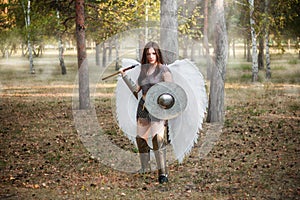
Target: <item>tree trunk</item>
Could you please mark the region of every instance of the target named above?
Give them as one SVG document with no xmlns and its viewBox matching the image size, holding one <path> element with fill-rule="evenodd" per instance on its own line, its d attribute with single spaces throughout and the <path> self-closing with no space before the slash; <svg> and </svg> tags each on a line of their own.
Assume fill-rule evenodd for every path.
<svg viewBox="0 0 300 200">
<path fill-rule="evenodd" d="M 22 43 L 21 48 L 22 46 L 22 55 L 24 58 L 26 54 L 25 50 L 25 46 L 23 42 Z"/>
<path fill-rule="evenodd" d="M 116 71 L 119 70 L 119 43 L 117 35 L 114 39 L 115 48 L 116 52 L 116 62 L 115 69 Z"/>
<path fill-rule="evenodd" d="M 87 59 L 86 53 L 85 34 L 85 30 L 84 5 L 84 0 L 76 0 L 75 2 L 76 18 L 76 25 L 77 47 L 78 66 L 79 76 L 79 109 L 86 109 L 90 108 L 90 102 L 89 81 L 89 75 Z"/>
<path fill-rule="evenodd" d="M 9 57 L 14 53 L 17 53 L 17 49 L 16 44 L 13 44 L 10 50 Z"/>
<path fill-rule="evenodd" d="M 264 68 L 264 41 L 263 37 L 260 37 L 259 40 L 259 46 L 258 61 L 258 69 L 263 70 Z"/>
<path fill-rule="evenodd" d="M 27 30 L 28 48 L 29 57 L 30 71 L 31 74 L 35 74 L 35 71 L 33 63 L 32 47 L 31 44 L 31 38 L 29 30 L 30 24 L 31 23 L 30 20 L 30 16 L 31 2 L 32 1 L 28 0 L 27 11 L 25 17 L 26 15 L 25 20 L 25 22 Z"/>
<path fill-rule="evenodd" d="M 144 42 L 146 43 L 148 42 L 149 30 L 148 24 L 149 22 L 149 4 L 147 0 L 145 2 L 144 0 L 145 15 L 144 32 L 145 30 L 144 35 Z"/>
<path fill-rule="evenodd" d="M 110 38 L 109 40 L 109 48 L 108 46 L 109 50 L 108 57 L 108 61 L 111 62 L 112 60 L 112 42 Z"/>
<path fill-rule="evenodd" d="M 199 43 L 199 48 L 197 48 L 198 50 L 198 55 L 200 58 L 203 54 L 203 45 L 201 44 L 201 40 Z"/>
<path fill-rule="evenodd" d="M 208 36 L 208 0 L 205 0 L 204 3 L 204 19 L 203 36 L 203 46 L 205 50 L 206 61 L 207 69 L 207 79 L 209 80 L 211 76 L 211 69 L 212 65 L 211 60 L 209 49 Z"/>
<path fill-rule="evenodd" d="M 269 6 L 269 0 L 265 0 L 265 5 L 266 23 L 265 38 L 265 42 L 266 58 L 266 78 L 269 79 L 271 78 L 271 74 L 270 61 L 269 44 L 269 22 L 268 18 L 269 8 L 268 10 Z"/>
<path fill-rule="evenodd" d="M 145 31 L 144 33 L 141 29 L 139 32 L 138 30 L 138 45 L 137 56 L 137 60 L 140 61 L 141 61 L 143 52 L 143 49 L 145 45 Z"/>
<path fill-rule="evenodd" d="M 194 61 L 194 57 L 195 51 L 194 45 L 195 45 L 193 41 L 191 41 L 191 53 L 190 51 L 191 56 L 190 54 L 191 61 Z"/>
<path fill-rule="evenodd" d="M 102 49 L 102 67 L 105 67 L 107 62 L 106 58 L 107 60 L 107 48 L 105 42 L 103 42 L 102 46 L 103 44 Z"/>
<path fill-rule="evenodd" d="M 185 35 L 183 37 L 183 42 L 182 49 L 183 47 L 183 52 L 182 56 L 185 58 L 189 57 L 188 56 L 188 50 L 189 44 L 188 37 L 189 36 Z"/>
<path fill-rule="evenodd" d="M 252 46 L 252 82 L 256 82 L 258 79 L 258 64 L 257 49 L 256 36 L 256 32 L 254 26 L 255 26 L 254 15 L 254 0 L 249 0 L 250 8 L 250 26 L 251 30 Z"/>
<path fill-rule="evenodd" d="M 247 42 L 247 62 L 252 62 L 251 53 L 251 49 L 250 40 L 248 37 Z"/>
<path fill-rule="evenodd" d="M 178 59 L 178 34 L 177 27 L 178 29 L 177 8 L 177 0 L 161 0 L 160 11 L 161 9 L 160 18 L 160 38 L 161 48 L 163 55 L 164 62 L 167 64 L 173 63 L 174 61 Z"/>
<path fill-rule="evenodd" d="M 236 58 L 235 45 L 235 41 L 236 40 L 232 39 L 232 48 L 233 58 L 235 59 Z"/>
<path fill-rule="evenodd" d="M 209 104 L 207 119 L 207 122 L 224 122 L 224 108 L 225 78 L 226 68 L 228 57 L 228 42 L 226 29 L 226 25 L 224 13 L 224 4 L 223 0 L 216 0 L 214 8 L 215 10 L 216 21 L 215 28 L 215 63 L 212 70 L 212 74 L 210 83 Z"/>
<path fill-rule="evenodd" d="M 59 33 L 58 40 L 58 45 L 59 55 L 59 59 L 61 70 L 62 75 L 63 75 L 67 74 L 66 65 L 65 67 L 63 52 L 64 54 L 64 49 L 62 43 L 62 38 L 61 33 Z M 57 21 L 58 26 L 60 22 L 59 2 L 58 1 L 60 0 L 56 0 L 57 8 L 56 7 Z"/>
<path fill-rule="evenodd" d="M 44 46 L 45 45 L 41 44 L 39 45 L 40 55 L 41 56 L 42 56 L 44 51 Z"/>
<path fill-rule="evenodd" d="M 245 37 L 243 41 L 244 41 L 244 59 L 248 58 L 247 57 L 247 40 Z"/>
<path fill-rule="evenodd" d="M 95 52 L 96 65 L 99 66 L 100 66 L 100 47 L 101 49 L 100 44 L 97 44 L 96 42 L 96 49 L 95 47 L 96 53 Z"/>
<path fill-rule="evenodd" d="M 59 51 L 59 58 L 61 70 L 62 75 L 66 75 L 67 73 L 66 67 L 64 61 L 64 49 L 62 44 L 62 40 L 60 36 L 59 37 L 58 41 Z"/>
</svg>

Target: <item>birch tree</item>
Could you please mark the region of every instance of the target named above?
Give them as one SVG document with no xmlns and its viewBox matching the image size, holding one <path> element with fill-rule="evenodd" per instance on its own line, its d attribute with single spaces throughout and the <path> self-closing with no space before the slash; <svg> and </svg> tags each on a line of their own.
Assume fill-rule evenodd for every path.
<svg viewBox="0 0 300 200">
<path fill-rule="evenodd" d="M 27 43 L 29 56 L 30 72 L 31 74 L 35 74 L 35 70 L 34 68 L 33 61 L 32 48 L 31 43 L 30 26 L 30 15 L 31 5 L 31 1 L 29 0 L 27 2 L 27 9 L 24 5 L 24 3 L 22 0 L 22 6 L 24 11 L 25 17 L 25 25 L 27 33 Z"/>
<path fill-rule="evenodd" d="M 85 35 L 85 26 L 84 5 L 84 0 L 76 0 L 75 2 L 76 18 L 76 26 L 77 48 L 78 65 L 79 83 L 79 109 L 88 109 L 90 106 L 90 102 L 89 81 L 89 76 L 87 58 L 86 52 Z"/>
<path fill-rule="evenodd" d="M 258 41 L 258 69 L 260 70 L 264 70 L 264 68 L 265 62 L 264 64 L 265 59 L 264 55 L 265 47 L 265 33 L 266 29 L 265 16 L 265 0 L 258 2 L 256 7 L 257 9 L 258 15 L 255 16 L 256 21 L 258 25 L 258 35 L 257 33 Z"/>
<path fill-rule="evenodd" d="M 265 33 L 265 46 L 266 56 L 265 54 L 266 58 L 266 78 L 269 79 L 271 78 L 271 74 L 270 61 L 269 44 L 269 13 L 268 15 L 269 11 L 269 0 L 265 0 L 265 28 L 266 26 Z"/>
<path fill-rule="evenodd" d="M 59 59 L 61 70 L 62 75 L 65 75 L 67 73 L 66 68 L 64 61 L 64 55 L 63 57 L 64 49 L 62 43 L 62 35 L 59 30 L 58 33 L 58 45 L 59 55 Z M 60 21 L 60 17 L 59 4 L 59 0 L 56 0 L 56 6 L 57 22 L 59 28 Z"/>
<path fill-rule="evenodd" d="M 173 62 L 178 59 L 178 33 L 177 26 L 178 28 L 177 9 L 177 0 L 161 0 L 160 9 L 161 10 L 160 17 L 160 39 L 161 47 L 163 54 L 164 62 L 168 64 L 172 63 Z"/>
<path fill-rule="evenodd" d="M 203 36 L 203 44 L 205 51 L 206 62 L 207 68 L 207 79 L 209 79 L 211 74 L 211 60 L 209 51 L 208 34 L 208 6 L 209 0 L 205 0 L 204 3 L 204 19 Z"/>
<path fill-rule="evenodd" d="M 259 70 L 263 70 L 264 68 L 264 54 L 265 44 L 264 40 L 265 34 L 264 35 L 265 30 L 259 30 L 261 31 L 258 41 L 258 68 Z"/>
<path fill-rule="evenodd" d="M 116 57 L 115 69 L 116 71 L 119 70 L 119 59 L 120 61 L 119 54 L 119 45 L 120 47 L 119 42 L 119 37 L 117 36 L 115 36 L 114 39 Z"/>
<path fill-rule="evenodd" d="M 96 65 L 99 66 L 100 66 L 100 49 L 101 47 L 99 43 L 96 43 L 95 53 Z"/>
<path fill-rule="evenodd" d="M 31 74 L 35 74 L 35 68 L 34 70 L 33 60 L 32 49 L 30 37 L 30 32 L 28 32 L 28 48 L 29 56 L 30 68 L 30 72 Z M 30 24 L 30 14 L 31 2 L 32 1 L 28 0 L 27 13 L 27 26 L 29 30 Z"/>
<path fill-rule="evenodd" d="M 256 34 L 255 27 L 254 12 L 254 0 L 249 0 L 250 12 L 250 28 L 251 32 L 252 46 L 252 82 L 256 82 L 258 79 L 258 62 L 257 49 Z"/>
<path fill-rule="evenodd" d="M 214 6 L 215 18 L 216 20 L 214 29 L 215 35 L 215 62 L 213 66 L 210 84 L 209 105 L 208 109 L 207 122 L 224 122 L 224 96 L 225 78 L 226 68 L 228 56 L 228 42 L 226 29 L 226 25 L 224 13 L 224 4 L 223 0 L 216 0 Z"/>
</svg>

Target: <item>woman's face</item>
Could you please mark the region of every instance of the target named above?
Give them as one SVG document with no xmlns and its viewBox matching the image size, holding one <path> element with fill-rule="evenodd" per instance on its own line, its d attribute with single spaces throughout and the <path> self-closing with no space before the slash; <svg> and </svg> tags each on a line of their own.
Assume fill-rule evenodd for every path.
<svg viewBox="0 0 300 200">
<path fill-rule="evenodd" d="M 147 56 L 148 63 L 153 64 L 155 64 L 157 61 L 157 56 L 155 51 L 152 47 L 148 49 Z"/>
</svg>

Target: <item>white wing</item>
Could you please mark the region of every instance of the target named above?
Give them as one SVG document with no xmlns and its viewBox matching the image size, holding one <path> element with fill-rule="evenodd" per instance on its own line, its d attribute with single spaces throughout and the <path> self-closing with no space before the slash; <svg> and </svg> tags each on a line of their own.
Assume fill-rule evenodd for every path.
<svg viewBox="0 0 300 200">
<path fill-rule="evenodd" d="M 202 75 L 198 69 L 190 60 L 185 59 L 183 60 L 178 60 L 168 66 L 168 67 L 172 73 L 174 82 L 182 87 L 186 92 L 188 101 L 187 106 L 184 112 L 179 116 L 173 119 L 169 120 L 169 134 L 176 158 L 180 162 L 182 162 L 186 154 L 188 154 L 191 150 L 198 138 L 198 132 L 202 127 L 203 119 L 205 115 L 208 103 L 207 98 L 204 79 Z"/>
<path fill-rule="evenodd" d="M 118 77 L 117 85 L 115 90 L 116 94 L 116 116 L 119 126 L 124 133 L 133 143 L 135 142 L 136 132 L 136 110 L 138 105 L 138 101 L 134 96 L 128 87 L 122 79 L 121 77 Z M 130 78 L 135 82 L 137 79 L 140 72 L 140 65 L 126 72 L 129 78 Z M 139 62 L 133 59 L 122 59 L 122 67 L 128 67 L 132 65 L 139 64 L 141 64 Z"/>
<path fill-rule="evenodd" d="M 199 129 L 201 129 L 207 106 L 207 94 L 206 94 L 204 78 L 196 66 L 188 59 L 176 61 L 168 66 L 168 67 L 172 73 L 174 82 L 182 87 L 186 92 L 188 99 L 187 106 L 184 112 L 176 118 L 169 120 L 169 134 L 171 142 L 176 158 L 179 162 L 182 162 L 186 154 L 188 154 L 194 145 L 198 138 Z M 127 137 L 135 144 L 136 130 L 136 110 L 138 105 L 138 101 L 131 92 L 120 76 L 117 81 L 116 94 L 116 109 L 117 119 L 119 126 Z M 140 72 L 140 66 L 128 71 L 127 74 L 133 81 L 136 81 Z M 126 67 L 139 63 L 135 60 L 131 59 L 122 59 L 122 67 Z"/>
</svg>

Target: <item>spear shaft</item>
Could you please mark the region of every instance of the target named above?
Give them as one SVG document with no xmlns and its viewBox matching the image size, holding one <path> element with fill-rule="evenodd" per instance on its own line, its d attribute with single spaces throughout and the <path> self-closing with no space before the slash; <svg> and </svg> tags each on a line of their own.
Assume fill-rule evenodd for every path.
<svg viewBox="0 0 300 200">
<path fill-rule="evenodd" d="M 114 73 L 103 78 L 101 79 L 104 80 L 105 80 L 109 78 L 119 74 L 120 73 L 122 72 L 119 71 L 115 73 Z M 132 69 L 140 64 L 136 64 L 134 65 L 133 65 L 122 70 L 124 71 L 124 72 L 128 70 Z"/>
</svg>

